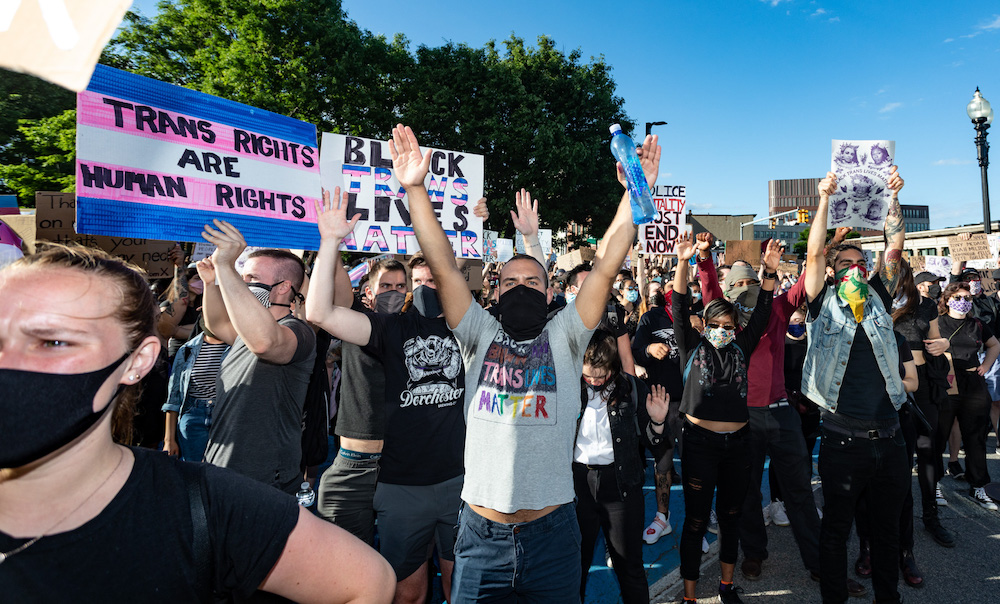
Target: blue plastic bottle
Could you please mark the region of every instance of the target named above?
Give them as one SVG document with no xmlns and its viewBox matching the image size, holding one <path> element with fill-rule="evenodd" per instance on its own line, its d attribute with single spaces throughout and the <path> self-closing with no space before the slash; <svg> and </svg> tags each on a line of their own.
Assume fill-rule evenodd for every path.
<svg viewBox="0 0 1000 604">
<path fill-rule="evenodd" d="M 639 225 L 653 221 L 659 215 L 653 203 L 650 190 L 632 139 L 623 133 L 619 124 L 614 124 L 609 128 L 612 135 L 611 146 L 612 153 L 625 169 L 629 192 L 633 219 L 634 224 Z"/>
</svg>

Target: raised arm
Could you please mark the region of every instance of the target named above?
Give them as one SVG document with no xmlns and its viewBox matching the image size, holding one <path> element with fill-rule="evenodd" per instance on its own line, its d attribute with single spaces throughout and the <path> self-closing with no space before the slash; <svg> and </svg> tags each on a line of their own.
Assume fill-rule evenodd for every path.
<svg viewBox="0 0 1000 604">
<path fill-rule="evenodd" d="M 886 248 L 884 256 L 885 260 L 881 269 L 882 278 L 890 295 L 894 295 L 899 279 L 903 248 L 905 241 L 905 224 L 898 199 L 898 195 L 904 184 L 903 180 L 898 174 L 898 166 L 892 166 L 888 183 L 889 188 L 893 191 L 885 223 Z"/>
<path fill-rule="evenodd" d="M 231 346 L 238 336 L 230 320 L 216 277 L 216 270 L 213 258 L 209 256 L 197 262 L 197 270 L 204 284 L 204 291 L 202 307 L 202 311 L 206 327 L 219 338 Z"/>
<path fill-rule="evenodd" d="M 617 165 L 619 181 L 625 189 L 614 218 L 597 250 L 591 273 L 581 286 L 575 305 L 585 327 L 592 329 L 596 328 L 605 312 L 612 283 L 635 239 L 637 230 L 632 218 L 629 196 L 623 169 L 620 163 Z M 661 152 L 657 136 L 648 134 L 638 152 L 646 179 L 650 187 L 654 186 L 657 178 Z"/>
<path fill-rule="evenodd" d="M 263 306 L 250 290 L 236 269 L 235 262 L 246 247 L 246 243 L 241 233 L 231 223 L 215 219 L 212 226 L 205 225 L 202 236 L 217 247 L 212 256 L 220 292 L 234 331 L 244 342 L 250 351 L 263 360 L 277 364 L 285 364 L 291 361 L 298 346 L 298 339 L 291 329 L 278 323 L 271 311 Z M 221 337 L 211 325 L 209 329 Z"/>
<path fill-rule="evenodd" d="M 826 275 L 825 243 L 828 218 L 829 196 L 836 191 L 837 183 L 836 175 L 832 172 L 828 172 L 826 176 L 818 185 L 819 201 L 810 229 L 807 247 L 807 258 L 804 278 L 807 299 L 812 302 L 824 288 Z"/>
<path fill-rule="evenodd" d="M 430 151 L 422 154 L 415 135 L 410 127 L 397 123 L 389 143 L 394 175 L 406 191 L 413 228 L 421 249 L 434 277 L 445 316 L 449 327 L 456 328 L 474 300 L 469 290 L 464 277 L 457 266 L 453 249 L 436 217 L 424 184 L 430 161 Z"/>
<path fill-rule="evenodd" d="M 310 292 L 305 304 L 307 320 L 321 327 L 335 337 L 353 344 L 363 346 L 369 343 L 371 335 L 371 321 L 366 315 L 335 303 L 343 284 L 340 274 L 347 275 L 340 265 L 339 250 L 343 238 L 352 232 L 361 215 L 357 214 L 349 221 L 346 216 L 349 199 L 347 191 L 342 194 L 340 188 L 336 186 L 332 199 L 328 191 L 323 191 L 322 200 L 315 203 L 321 242 L 314 269 Z"/>
<path fill-rule="evenodd" d="M 696 235 L 696 245 L 698 276 L 701 287 L 703 304 L 707 305 L 712 299 L 722 297 L 722 291 L 719 283 L 718 276 L 712 257 L 710 249 L 714 241 L 714 236 L 707 231 Z"/>
<path fill-rule="evenodd" d="M 525 252 L 537 260 L 543 267 L 547 267 L 547 259 L 542 250 L 538 237 L 539 219 L 537 198 L 533 202 L 529 191 L 523 189 L 515 194 L 515 210 L 511 210 L 512 221 L 517 231 L 521 233 L 524 239 Z"/>
</svg>

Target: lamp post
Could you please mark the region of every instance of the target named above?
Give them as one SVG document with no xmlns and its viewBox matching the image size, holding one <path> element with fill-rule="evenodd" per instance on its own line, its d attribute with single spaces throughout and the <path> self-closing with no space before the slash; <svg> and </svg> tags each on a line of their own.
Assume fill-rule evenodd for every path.
<svg viewBox="0 0 1000 604">
<path fill-rule="evenodd" d="M 984 224 L 984 233 L 991 234 L 991 225 L 987 174 L 989 145 L 987 141 L 987 131 L 993 119 L 994 113 L 989 103 L 981 94 L 977 86 L 973 99 L 967 104 L 967 113 L 973 123 L 977 134 L 975 140 L 977 148 L 978 159 L 981 170 L 983 204 Z"/>
<path fill-rule="evenodd" d="M 667 125 L 667 122 L 663 121 L 657 121 L 653 122 L 645 122 L 645 133 L 647 136 L 651 134 L 652 127 L 659 125 Z"/>
</svg>

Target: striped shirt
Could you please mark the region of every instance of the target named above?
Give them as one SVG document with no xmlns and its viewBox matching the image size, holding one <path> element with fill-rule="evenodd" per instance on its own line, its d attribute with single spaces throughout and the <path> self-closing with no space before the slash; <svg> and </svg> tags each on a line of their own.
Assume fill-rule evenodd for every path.
<svg viewBox="0 0 1000 604">
<path fill-rule="evenodd" d="M 220 371 L 222 358 L 228 347 L 226 343 L 214 344 L 203 342 L 191 371 L 188 392 L 190 397 L 216 399 L 216 383 Z"/>
</svg>

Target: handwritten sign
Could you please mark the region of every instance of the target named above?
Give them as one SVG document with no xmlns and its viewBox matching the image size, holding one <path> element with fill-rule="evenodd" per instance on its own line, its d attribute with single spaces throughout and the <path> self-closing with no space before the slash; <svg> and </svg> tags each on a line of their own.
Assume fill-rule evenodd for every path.
<svg viewBox="0 0 1000 604">
<path fill-rule="evenodd" d="M 77 232 L 121 237 L 152 238 L 180 241 L 201 241 L 202 227 L 215 219 L 227 220 L 239 229 L 250 246 L 317 249 L 319 241 L 314 205 L 321 192 L 315 127 L 290 118 L 195 91 L 99 65 L 87 89 L 77 95 Z"/>
<path fill-rule="evenodd" d="M 538 229 L 538 240 L 544 256 L 547 257 L 552 253 L 552 229 Z M 518 254 L 527 254 L 523 236 L 519 231 L 515 231 L 515 248 Z"/>
<path fill-rule="evenodd" d="M 831 170 L 837 175 L 837 190 L 829 199 L 828 228 L 832 229 L 844 226 L 856 227 L 861 229 L 882 230 L 892 194 L 888 186 L 889 174 L 895 155 L 895 142 L 884 140 L 832 140 Z"/>
<path fill-rule="evenodd" d="M 949 277 L 952 265 L 952 258 L 945 256 L 939 256 L 927 255 L 922 257 L 924 258 L 925 270 L 937 276 L 947 278 Z"/>
<path fill-rule="evenodd" d="M 506 262 L 513 258 L 514 254 L 514 247 L 512 239 L 504 238 L 498 238 L 496 241 L 497 261 L 502 262 Z"/>
<path fill-rule="evenodd" d="M 323 133 L 320 162 L 323 175 L 323 187 L 331 191 L 338 185 L 349 193 L 348 218 L 360 213 L 361 217 L 351 236 L 343 240 L 342 249 L 347 251 L 412 255 L 419 249 L 410 218 L 406 193 L 393 174 L 388 142 L 338 134 Z M 482 258 L 482 220 L 471 212 L 476 201 L 482 197 L 484 184 L 484 156 L 452 151 L 431 149 L 431 164 L 425 183 L 434 211 L 453 247 L 456 258 Z"/>
<path fill-rule="evenodd" d="M 657 216 L 653 222 L 638 226 L 639 241 L 642 253 L 653 255 L 673 255 L 675 240 L 682 232 L 686 232 L 686 187 L 674 185 L 657 184 L 652 191 L 653 201 L 658 212 Z"/>
<path fill-rule="evenodd" d="M 483 260 L 486 262 L 497 262 L 497 256 L 496 243 L 498 236 L 498 232 L 490 230 L 483 230 Z"/>
<path fill-rule="evenodd" d="M 726 240 L 725 257 L 727 263 L 731 265 L 737 261 L 741 260 L 747 262 L 756 270 L 760 268 L 761 252 L 761 242 L 754 240 Z"/>
<path fill-rule="evenodd" d="M 35 221 L 33 216 L 29 215 L 0 215 L 0 221 L 5 224 L 21 239 L 26 252 L 30 254 L 35 252 Z"/>
<path fill-rule="evenodd" d="M 991 252 L 990 246 L 986 234 L 982 233 L 975 233 L 967 241 L 957 236 L 948 236 L 948 243 L 951 257 L 954 262 L 973 260 L 991 259 L 995 257 Z"/>
</svg>

